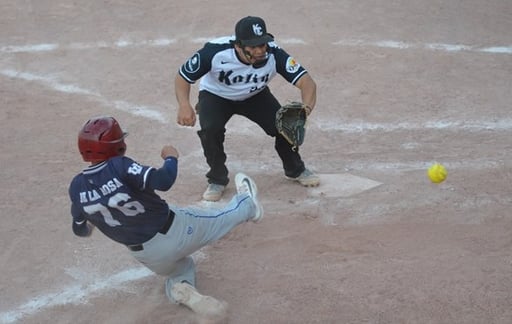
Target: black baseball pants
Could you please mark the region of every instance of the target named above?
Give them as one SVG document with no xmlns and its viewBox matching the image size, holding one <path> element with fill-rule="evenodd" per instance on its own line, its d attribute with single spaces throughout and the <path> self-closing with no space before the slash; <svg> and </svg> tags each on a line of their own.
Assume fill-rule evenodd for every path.
<svg viewBox="0 0 512 324">
<path fill-rule="evenodd" d="M 266 134 L 275 138 L 275 149 L 282 161 L 285 175 L 293 178 L 298 176 L 304 171 L 305 167 L 297 148 L 294 150 L 290 144 L 278 133 L 275 124 L 275 114 L 281 105 L 271 92 L 268 87 L 254 96 L 243 101 L 234 101 L 225 99 L 204 90 L 199 92 L 199 99 L 197 108 L 199 112 L 200 129 L 198 133 L 207 163 L 211 169 L 206 175 L 208 182 L 223 185 L 227 185 L 229 181 L 226 163 L 227 158 L 224 149 L 224 144 L 226 128 L 225 127 L 230 118 L 235 114 L 244 116 L 257 124 L 264 130 Z"/>
</svg>

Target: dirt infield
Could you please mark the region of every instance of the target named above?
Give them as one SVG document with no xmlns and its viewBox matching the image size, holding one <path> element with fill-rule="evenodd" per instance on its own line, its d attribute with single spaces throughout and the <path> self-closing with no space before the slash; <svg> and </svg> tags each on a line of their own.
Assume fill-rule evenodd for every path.
<svg viewBox="0 0 512 324">
<path fill-rule="evenodd" d="M 72 235 L 67 190 L 71 178 L 85 166 L 76 150 L 76 133 L 91 115 L 113 114 L 131 135 L 127 139 L 129 155 L 142 163 L 159 166 L 161 146 L 170 142 L 180 150 L 180 173 L 176 185 L 161 197 L 178 204 L 200 204 L 207 169 L 195 128 L 178 127 L 172 79 L 181 63 L 209 38 L 232 33 L 236 20 L 249 14 L 262 16 L 279 44 L 307 68 L 318 84 L 318 105 L 311 117 L 301 152 L 308 166 L 326 179 L 350 179 L 341 184 L 325 183 L 316 192 L 286 181 L 271 138 L 242 117 L 230 120 L 226 141 L 229 172 L 245 171 L 257 181 L 266 214 L 261 224 L 243 224 L 218 243 L 197 253 L 199 290 L 229 303 L 229 323 L 512 323 L 512 141 L 512 2 L 507 0 L 427 1 L 236 1 L 98 1 L 78 2 L 41 0 L 0 2 L 1 186 L 0 251 L 0 323 L 196 323 L 189 310 L 169 303 L 164 292 L 164 278 L 150 273 L 130 257 L 126 249 L 96 232 L 89 240 Z M 438 185 L 429 182 L 425 169 L 436 160 L 448 168 L 448 180 Z M 299 91 L 277 78 L 270 87 L 280 100 L 299 99 Z M 235 191 L 231 183 L 227 195 Z"/>
</svg>

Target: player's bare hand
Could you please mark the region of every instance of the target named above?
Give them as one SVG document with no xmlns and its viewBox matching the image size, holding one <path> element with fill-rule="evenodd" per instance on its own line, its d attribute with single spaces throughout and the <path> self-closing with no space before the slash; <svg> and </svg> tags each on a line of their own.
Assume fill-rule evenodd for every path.
<svg viewBox="0 0 512 324">
<path fill-rule="evenodd" d="M 194 126 L 196 121 L 196 114 L 194 110 L 190 104 L 186 104 L 188 105 L 183 105 L 179 107 L 177 117 L 177 122 L 179 125 L 186 126 Z"/>
<path fill-rule="evenodd" d="M 166 145 L 162 148 L 161 153 L 162 160 L 168 157 L 173 157 L 177 158 L 179 157 L 179 153 L 175 147 L 171 145 Z"/>
</svg>

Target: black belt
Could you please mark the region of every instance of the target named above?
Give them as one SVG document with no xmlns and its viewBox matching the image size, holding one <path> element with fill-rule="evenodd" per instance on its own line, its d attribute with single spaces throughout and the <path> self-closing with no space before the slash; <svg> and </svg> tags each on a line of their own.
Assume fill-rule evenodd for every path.
<svg viewBox="0 0 512 324">
<path fill-rule="evenodd" d="M 163 226 L 158 232 L 165 235 L 167 233 L 171 226 L 173 222 L 175 215 L 175 213 L 171 210 L 169 210 L 169 216 L 166 222 Z M 135 252 L 144 250 L 143 245 L 144 244 L 137 244 L 133 245 L 127 245 L 128 249 Z"/>
<path fill-rule="evenodd" d="M 173 222 L 175 215 L 175 213 L 171 210 L 169 208 L 169 216 L 167 221 L 164 225 L 159 231 L 159 233 L 166 235 L 167 233 L 171 226 Z"/>
</svg>

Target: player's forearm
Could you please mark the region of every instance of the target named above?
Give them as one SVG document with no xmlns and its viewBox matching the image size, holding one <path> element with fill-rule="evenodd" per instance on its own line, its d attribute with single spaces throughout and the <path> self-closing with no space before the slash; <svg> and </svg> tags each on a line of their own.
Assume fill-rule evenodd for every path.
<svg viewBox="0 0 512 324">
<path fill-rule="evenodd" d="M 178 103 L 180 107 L 185 106 L 190 106 L 190 95 L 191 85 L 178 73 L 175 78 L 175 95 Z"/>
<path fill-rule="evenodd" d="M 302 102 L 312 110 L 314 109 L 316 102 L 316 84 L 309 74 L 305 74 L 297 83 L 297 87 L 301 90 L 301 98 Z"/>
<path fill-rule="evenodd" d="M 178 159 L 172 156 L 168 156 L 164 161 L 162 168 L 152 170 L 149 174 L 147 182 L 147 187 L 153 189 L 158 190 L 165 191 L 170 189 L 174 183 L 177 177 L 178 169 Z"/>
</svg>

